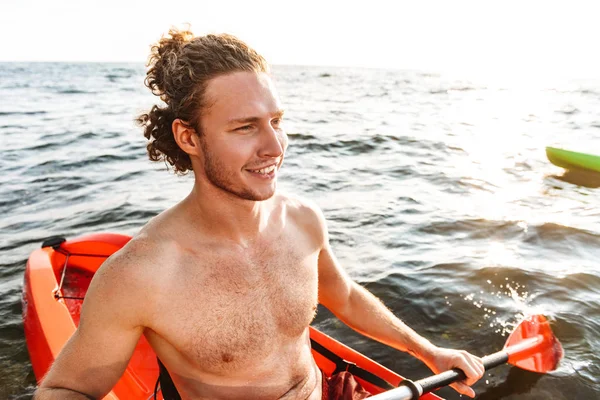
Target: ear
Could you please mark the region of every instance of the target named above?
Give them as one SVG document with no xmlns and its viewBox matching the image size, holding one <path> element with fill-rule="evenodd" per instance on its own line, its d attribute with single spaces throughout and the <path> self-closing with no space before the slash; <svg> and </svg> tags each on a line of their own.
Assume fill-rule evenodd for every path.
<svg viewBox="0 0 600 400">
<path fill-rule="evenodd" d="M 175 119 L 172 124 L 172 129 L 175 141 L 182 150 L 186 153 L 190 155 L 198 155 L 200 148 L 199 138 L 194 128 L 189 127 L 185 122 L 180 119 Z"/>
</svg>

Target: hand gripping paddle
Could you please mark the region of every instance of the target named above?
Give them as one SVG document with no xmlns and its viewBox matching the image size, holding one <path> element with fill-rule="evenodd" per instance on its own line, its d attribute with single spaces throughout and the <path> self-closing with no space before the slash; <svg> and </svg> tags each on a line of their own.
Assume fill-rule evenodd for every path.
<svg viewBox="0 0 600 400">
<path fill-rule="evenodd" d="M 500 351 L 482 358 L 486 371 L 497 366 L 508 363 L 523 369 L 540 373 L 544 373 L 555 370 L 563 355 L 562 345 L 554 335 L 546 318 L 541 315 L 533 315 L 522 321 L 510 335 L 502 351 Z M 372 400 L 416 400 L 422 395 L 466 378 L 465 374 L 460 369 L 453 369 L 436 375 L 416 381 L 407 380 L 402 382 L 399 387 L 368 398 Z"/>
</svg>

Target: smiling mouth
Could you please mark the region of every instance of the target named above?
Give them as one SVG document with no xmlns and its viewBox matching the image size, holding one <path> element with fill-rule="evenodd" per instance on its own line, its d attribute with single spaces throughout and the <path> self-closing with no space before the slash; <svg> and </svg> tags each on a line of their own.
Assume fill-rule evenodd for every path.
<svg viewBox="0 0 600 400">
<path fill-rule="evenodd" d="M 252 169 L 248 169 L 248 171 L 259 174 L 266 175 L 270 174 L 271 173 L 276 170 L 277 166 L 277 164 L 273 164 L 273 165 L 261 169 L 257 169 L 253 170 Z"/>
</svg>

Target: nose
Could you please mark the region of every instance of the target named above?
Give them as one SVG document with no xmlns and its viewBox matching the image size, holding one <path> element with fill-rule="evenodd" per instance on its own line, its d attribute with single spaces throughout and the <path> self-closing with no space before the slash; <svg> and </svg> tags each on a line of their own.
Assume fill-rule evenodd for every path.
<svg viewBox="0 0 600 400">
<path fill-rule="evenodd" d="M 287 135 L 282 129 L 275 129 L 270 125 L 264 129 L 262 136 L 262 141 L 259 156 L 267 158 L 274 158 L 281 157 L 284 153 L 287 147 L 288 142 Z"/>
</svg>

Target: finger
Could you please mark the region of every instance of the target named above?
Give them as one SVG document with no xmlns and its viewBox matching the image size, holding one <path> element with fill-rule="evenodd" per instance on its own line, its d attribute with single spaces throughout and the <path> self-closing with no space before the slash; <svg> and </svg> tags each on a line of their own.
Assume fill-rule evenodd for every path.
<svg viewBox="0 0 600 400">
<path fill-rule="evenodd" d="M 480 366 L 482 370 L 483 369 L 484 369 L 483 363 L 483 359 L 480 357 L 474 355 L 466 351 L 464 351 L 464 354 L 476 365 Z"/>
<path fill-rule="evenodd" d="M 477 365 L 476 360 L 473 360 L 468 353 L 464 352 L 461 356 L 457 361 L 456 367 L 462 370 L 466 374 L 466 379 L 462 381 L 469 386 L 473 384 L 483 376 L 483 372 Z"/>
<path fill-rule="evenodd" d="M 482 378 L 485 372 L 485 369 L 482 358 L 476 356 L 470 355 L 470 357 L 476 370 L 478 374 L 478 379 Z"/>
<path fill-rule="evenodd" d="M 477 369 L 479 372 L 480 378 L 483 377 L 483 376 L 485 372 L 485 367 L 483 361 L 480 357 L 476 357 L 477 362 L 476 363 Z"/>
<path fill-rule="evenodd" d="M 467 375 L 470 379 L 474 381 L 467 384 L 471 385 L 478 380 L 482 378 L 485 372 L 485 368 L 483 364 L 483 360 L 479 357 L 473 355 L 467 352 L 465 352 L 466 361 L 471 367 L 474 373 L 471 376 Z"/>
<path fill-rule="evenodd" d="M 475 397 L 475 393 L 473 389 L 470 387 L 462 383 L 458 382 L 449 385 L 459 393 L 467 396 L 473 398 Z"/>
</svg>

